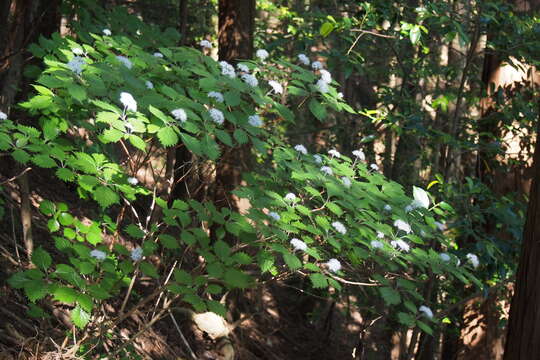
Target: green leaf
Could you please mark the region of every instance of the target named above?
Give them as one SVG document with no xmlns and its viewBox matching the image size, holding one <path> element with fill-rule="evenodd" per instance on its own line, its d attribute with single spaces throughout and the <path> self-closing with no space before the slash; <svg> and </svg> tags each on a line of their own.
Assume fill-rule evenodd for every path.
<svg viewBox="0 0 540 360">
<path fill-rule="evenodd" d="M 327 37 L 334 29 L 334 24 L 329 22 L 326 22 L 322 24 L 320 28 L 320 33 L 323 37 Z"/>
<path fill-rule="evenodd" d="M 231 137 L 228 132 L 220 129 L 216 129 L 215 132 L 216 137 L 223 143 L 231 147 L 234 145 Z"/>
<path fill-rule="evenodd" d="M 113 123 L 114 121 L 119 119 L 119 115 L 117 113 L 108 111 L 103 111 L 105 112 L 99 112 L 96 116 L 96 122 L 103 122 L 109 124 Z"/>
<path fill-rule="evenodd" d="M 124 134 L 122 131 L 116 129 L 110 128 L 112 129 L 108 129 L 104 130 L 102 135 L 99 139 L 104 143 L 108 143 L 117 142 L 121 139 L 123 138 Z"/>
<path fill-rule="evenodd" d="M 14 274 L 7 280 L 7 281 L 10 286 L 16 289 L 23 289 L 24 287 L 30 280 L 24 273 L 25 272 L 18 272 Z"/>
<path fill-rule="evenodd" d="M 204 153 L 202 149 L 201 144 L 197 139 L 187 134 L 183 133 L 180 134 L 182 141 L 186 146 L 189 150 L 197 155 L 202 156 Z"/>
<path fill-rule="evenodd" d="M 47 200 L 43 200 L 40 204 L 39 208 L 40 210 L 44 215 L 51 216 L 55 213 L 56 209 L 56 208 L 55 204 L 51 201 Z"/>
<path fill-rule="evenodd" d="M 327 113 L 326 112 L 326 108 L 319 102 L 315 99 L 313 98 L 309 101 L 308 106 L 311 112 L 319 121 L 323 121 L 326 117 Z"/>
<path fill-rule="evenodd" d="M 227 310 L 224 305 L 217 301 L 213 300 L 206 300 L 206 303 L 209 311 L 213 312 L 223 317 L 225 317 L 227 312 Z"/>
<path fill-rule="evenodd" d="M 418 25 L 414 25 L 411 29 L 409 34 L 411 42 L 414 46 L 420 39 L 421 35 L 421 30 L 419 26 Z"/>
<path fill-rule="evenodd" d="M 248 275 L 241 271 L 236 269 L 232 269 L 231 268 L 227 269 L 224 275 L 224 281 L 229 285 L 232 287 L 241 288 L 243 289 L 248 287 L 251 279 Z"/>
<path fill-rule="evenodd" d="M 327 277 L 322 274 L 318 273 L 312 273 L 314 274 L 310 274 L 309 277 L 311 281 L 314 288 L 325 288 L 328 286 Z"/>
<path fill-rule="evenodd" d="M 289 253 L 284 253 L 283 256 L 285 262 L 289 268 L 293 271 L 298 269 L 301 268 L 302 264 L 300 260 L 294 255 Z"/>
<path fill-rule="evenodd" d="M 151 264 L 145 261 L 144 261 L 140 263 L 140 268 L 142 272 L 146 275 L 154 278 L 158 278 L 159 276 L 155 267 Z"/>
<path fill-rule="evenodd" d="M 224 93 L 224 99 L 227 105 L 230 106 L 236 106 L 240 104 L 240 93 L 236 91 L 229 91 Z"/>
<path fill-rule="evenodd" d="M 113 204 L 118 203 L 119 199 L 119 195 L 109 188 L 105 186 L 98 186 L 94 192 L 93 193 L 93 198 L 99 203 L 102 208 L 106 208 Z"/>
<path fill-rule="evenodd" d="M 429 334 L 429 335 L 433 335 L 433 329 L 427 324 L 419 320 L 417 320 L 416 323 L 417 326 L 425 332 Z"/>
<path fill-rule="evenodd" d="M 130 224 L 124 229 L 127 234 L 134 238 L 141 239 L 145 236 L 145 233 L 137 226 L 133 224 Z"/>
<path fill-rule="evenodd" d="M 87 98 L 86 91 L 84 88 L 78 85 L 74 84 L 70 84 L 67 88 L 69 95 L 71 96 L 80 102 L 82 102 Z"/>
<path fill-rule="evenodd" d="M 44 270 L 47 270 L 50 266 L 52 262 L 52 259 L 48 252 L 43 249 L 42 247 L 39 247 L 33 251 L 31 259 L 33 264 L 40 268 Z"/>
<path fill-rule="evenodd" d="M 249 140 L 247 135 L 245 131 L 241 129 L 236 129 L 233 135 L 239 144 L 246 144 L 248 141 Z"/>
<path fill-rule="evenodd" d="M 173 271 L 175 281 L 176 281 L 181 284 L 191 285 L 192 283 L 192 276 L 186 271 L 178 268 Z"/>
<path fill-rule="evenodd" d="M 12 156 L 17 162 L 25 164 L 30 160 L 30 155 L 25 151 L 21 149 L 17 149 L 11 153 Z"/>
<path fill-rule="evenodd" d="M 48 294 L 48 287 L 44 281 L 40 279 L 34 279 L 36 280 L 31 280 L 25 283 L 24 288 L 25 293 L 31 302 L 34 302 L 44 297 Z"/>
<path fill-rule="evenodd" d="M 73 181 L 75 178 L 75 174 L 70 169 L 64 168 L 58 168 L 56 171 L 56 176 L 63 181 L 67 182 L 69 181 Z"/>
<path fill-rule="evenodd" d="M 136 135 L 131 134 L 129 137 L 129 140 L 132 145 L 137 148 L 141 150 L 141 151 L 145 151 L 146 149 L 146 144 L 144 140 L 140 137 Z M 158 131 L 158 137 L 160 136 Z M 176 140 L 175 145 L 177 141 L 177 137 Z"/>
<path fill-rule="evenodd" d="M 179 247 L 177 240 L 172 236 L 167 234 L 161 234 L 159 237 L 159 239 L 163 246 L 168 249 L 178 249 Z"/>
<path fill-rule="evenodd" d="M 167 147 L 176 145 L 178 142 L 178 136 L 174 129 L 170 127 L 164 127 L 159 130 L 157 134 L 158 138 L 162 144 L 163 146 Z"/>
<path fill-rule="evenodd" d="M 58 286 L 58 288 L 57 286 L 53 292 L 54 298 L 54 299 L 62 302 L 67 304 L 71 304 L 75 302 L 79 293 L 74 290 L 74 289 L 64 286 Z"/>
<path fill-rule="evenodd" d="M 71 318 L 73 322 L 78 328 L 82 329 L 87 325 L 90 320 L 90 314 L 84 310 L 78 305 L 71 311 Z"/>
<path fill-rule="evenodd" d="M 399 292 L 389 287 L 381 287 L 383 288 L 379 288 L 380 293 L 384 300 L 387 305 L 396 305 L 400 303 L 401 302 L 401 298 Z"/>
<path fill-rule="evenodd" d="M 398 321 L 402 324 L 408 326 L 406 327 L 411 327 L 414 325 L 415 321 L 415 317 L 409 313 L 399 312 L 397 316 L 398 316 Z"/>
</svg>

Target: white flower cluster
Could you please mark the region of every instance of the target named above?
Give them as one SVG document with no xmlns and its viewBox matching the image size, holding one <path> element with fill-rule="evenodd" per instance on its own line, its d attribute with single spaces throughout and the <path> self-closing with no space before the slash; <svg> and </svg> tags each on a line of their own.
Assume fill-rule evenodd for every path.
<svg viewBox="0 0 540 360">
<path fill-rule="evenodd" d="M 135 177 L 129 177 L 128 176 L 127 181 L 130 185 L 134 185 L 134 186 L 138 184 L 138 179 Z"/>
<path fill-rule="evenodd" d="M 257 127 L 261 127 L 263 123 L 259 116 L 260 115 L 255 114 L 248 117 L 248 123 L 252 126 Z"/>
<path fill-rule="evenodd" d="M 304 54 L 300 54 L 298 55 L 298 59 L 302 64 L 307 65 L 311 64 L 310 63 L 310 61 L 308 57 Z"/>
<path fill-rule="evenodd" d="M 473 266 L 475 268 L 477 268 L 479 265 L 479 260 L 477 255 L 470 253 L 469 252 L 466 256 L 468 260 Z"/>
<path fill-rule="evenodd" d="M 0 120 L 6 120 L 7 118 L 7 114 L 1 111 L 0 112 Z"/>
<path fill-rule="evenodd" d="M 392 211 L 392 206 L 388 204 L 385 204 L 384 208 L 383 208 L 384 210 L 389 212 Z"/>
<path fill-rule="evenodd" d="M 396 227 L 400 230 L 401 230 L 407 233 L 410 233 L 412 230 L 409 224 L 404 221 L 400 219 L 396 220 L 395 219 L 394 226 Z"/>
<path fill-rule="evenodd" d="M 324 174 L 328 176 L 332 176 L 333 174 L 333 172 L 331 168 L 327 166 L 322 166 L 320 169 L 320 171 Z"/>
<path fill-rule="evenodd" d="M 342 267 L 340 261 L 334 258 L 331 258 L 326 264 L 326 265 L 330 271 L 335 272 L 333 273 L 340 271 Z"/>
<path fill-rule="evenodd" d="M 394 248 L 398 248 L 402 251 L 407 252 L 410 250 L 410 246 L 406 242 L 401 239 L 397 239 L 390 242 L 390 243 Z"/>
<path fill-rule="evenodd" d="M 307 250 L 307 246 L 306 243 L 299 239 L 295 238 L 294 238 L 290 240 L 290 243 L 293 247 L 295 251 L 298 250 L 303 251 Z"/>
<path fill-rule="evenodd" d="M 96 258 L 98 260 L 105 260 L 106 256 L 106 253 L 102 251 L 95 249 L 90 252 L 90 256 Z"/>
<path fill-rule="evenodd" d="M 231 78 L 235 78 L 236 77 L 236 73 L 234 68 L 232 65 L 225 61 L 220 61 L 219 64 L 221 68 L 221 74 L 225 76 L 227 76 Z"/>
<path fill-rule="evenodd" d="M 75 55 L 84 55 L 84 50 L 79 47 L 75 47 L 77 48 L 73 48 L 72 51 Z"/>
<path fill-rule="evenodd" d="M 249 73 L 250 71 L 249 67 L 247 65 L 241 63 L 237 64 L 237 66 L 238 70 L 242 72 Z"/>
<path fill-rule="evenodd" d="M 336 149 L 332 149 L 328 151 L 328 154 L 332 157 L 340 158 L 341 156 L 341 155 Z"/>
<path fill-rule="evenodd" d="M 150 81 L 146 81 L 145 84 L 147 89 L 153 89 L 154 87 L 153 83 Z"/>
<path fill-rule="evenodd" d="M 187 115 L 184 109 L 179 108 L 171 111 L 171 113 L 175 119 L 183 123 L 184 122 L 187 120 Z"/>
<path fill-rule="evenodd" d="M 81 74 L 83 70 L 83 66 L 86 65 L 85 59 L 79 56 L 74 56 L 67 64 L 67 65 L 71 71 L 78 75 L 80 75 Z"/>
<path fill-rule="evenodd" d="M 111 36 L 112 34 L 110 30 L 106 28 L 107 29 L 104 29 L 102 30 L 103 34 L 107 36 Z"/>
<path fill-rule="evenodd" d="M 223 103 L 224 99 L 224 97 L 222 93 L 214 91 L 212 91 L 208 93 L 208 97 L 211 98 L 212 98 L 221 103 Z"/>
<path fill-rule="evenodd" d="M 271 79 L 268 83 L 272 88 L 275 93 L 278 94 L 283 94 L 283 88 L 281 84 L 276 81 L 272 80 Z"/>
<path fill-rule="evenodd" d="M 336 231 L 342 234 L 343 235 L 345 235 L 347 231 L 345 227 L 341 222 L 336 221 L 332 223 L 332 225 Z"/>
<path fill-rule="evenodd" d="M 421 312 L 427 317 L 431 319 L 432 319 L 434 315 L 433 314 L 432 310 L 428 307 L 424 305 L 423 305 L 419 307 L 419 311 Z"/>
<path fill-rule="evenodd" d="M 241 75 L 242 80 L 249 85 L 249 86 L 254 87 L 258 86 L 258 81 L 254 75 L 247 73 L 245 73 Z"/>
<path fill-rule="evenodd" d="M 210 41 L 206 40 L 201 40 L 199 44 L 202 48 L 204 48 L 211 49 L 212 47 L 212 43 Z"/>
<path fill-rule="evenodd" d="M 378 171 L 379 169 L 378 165 L 373 163 L 373 164 L 370 165 L 370 168 L 375 171 Z"/>
<path fill-rule="evenodd" d="M 274 212 L 269 212 L 268 215 L 270 217 L 276 221 L 279 221 L 280 219 L 280 215 L 278 213 Z"/>
<path fill-rule="evenodd" d="M 308 152 L 304 145 L 299 144 L 295 146 L 294 145 L 294 149 L 298 152 L 304 155 L 307 155 Z"/>
<path fill-rule="evenodd" d="M 164 56 L 163 54 L 159 52 L 155 52 L 153 55 L 154 57 L 159 58 L 163 58 Z"/>
<path fill-rule="evenodd" d="M 372 240 L 371 243 L 370 243 L 373 248 L 378 249 L 382 249 L 383 247 L 383 243 L 377 240 Z"/>
<path fill-rule="evenodd" d="M 131 259 L 136 262 L 142 259 L 143 253 L 143 249 L 140 247 L 135 247 L 131 252 Z"/>
<path fill-rule="evenodd" d="M 445 253 L 440 253 L 439 255 L 440 259 L 444 262 L 449 262 L 451 258 L 449 254 Z"/>
<path fill-rule="evenodd" d="M 322 157 L 320 155 L 316 154 L 314 155 L 313 156 L 314 160 L 317 164 L 321 164 L 322 162 Z"/>
<path fill-rule="evenodd" d="M 120 101 L 124 106 L 125 109 L 128 110 L 135 112 L 137 111 L 137 103 L 131 94 L 126 92 L 121 92 L 120 95 Z"/>
<path fill-rule="evenodd" d="M 343 184 L 346 188 L 350 188 L 352 184 L 351 180 L 348 177 L 344 176 L 341 179 Z"/>
<path fill-rule="evenodd" d="M 123 64 L 123 65 L 129 69 L 133 68 L 132 67 L 132 63 L 128 58 L 124 56 L 119 55 L 115 57 L 117 58 L 117 60 Z"/>
<path fill-rule="evenodd" d="M 220 110 L 213 108 L 211 108 L 208 112 L 213 121 L 219 125 L 223 124 L 224 120 L 224 116 L 222 112 Z"/>
<path fill-rule="evenodd" d="M 377 238 L 383 239 L 385 236 L 383 232 L 379 231 L 377 231 Z"/>
<path fill-rule="evenodd" d="M 293 193 L 287 193 L 284 198 L 285 201 L 290 202 L 294 202 L 296 199 L 296 195 Z"/>
<path fill-rule="evenodd" d="M 363 151 L 359 149 L 360 150 L 354 150 L 352 153 L 355 157 L 361 161 L 365 161 L 365 155 Z"/>
<path fill-rule="evenodd" d="M 264 49 L 260 49 L 256 51 L 256 57 L 257 57 L 262 61 L 263 61 L 269 57 L 269 53 Z"/>
<path fill-rule="evenodd" d="M 311 66 L 312 66 L 313 71 L 314 70 L 318 70 L 323 69 L 323 66 L 321 62 L 319 61 L 314 61 Z"/>
</svg>

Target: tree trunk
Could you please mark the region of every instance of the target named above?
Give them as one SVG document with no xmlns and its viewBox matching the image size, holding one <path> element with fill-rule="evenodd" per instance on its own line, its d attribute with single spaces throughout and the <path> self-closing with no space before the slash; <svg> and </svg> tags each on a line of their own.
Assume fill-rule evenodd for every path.
<svg viewBox="0 0 540 360">
<path fill-rule="evenodd" d="M 521 360 L 540 359 L 540 236 L 540 190 L 540 147 L 537 142 L 533 160 L 534 176 L 531 189 L 526 221 L 523 236 L 523 242 L 516 281 L 516 288 L 511 306 L 507 338 L 505 347 L 504 360 Z M 537 130 L 537 137 L 540 129 L 540 122 Z"/>
<path fill-rule="evenodd" d="M 255 0 L 219 0 L 219 32 L 218 36 L 219 46 L 219 59 L 233 63 L 241 59 L 249 59 L 253 57 L 253 39 L 255 8 Z M 238 207 L 231 195 L 231 191 L 240 184 L 242 172 L 248 168 L 248 162 L 250 147 L 246 145 L 239 148 L 226 147 L 222 147 L 222 155 L 216 165 L 216 176 L 215 203 L 218 208 L 227 207 L 238 211 Z M 227 130 L 231 131 L 234 129 L 227 123 Z"/>
</svg>

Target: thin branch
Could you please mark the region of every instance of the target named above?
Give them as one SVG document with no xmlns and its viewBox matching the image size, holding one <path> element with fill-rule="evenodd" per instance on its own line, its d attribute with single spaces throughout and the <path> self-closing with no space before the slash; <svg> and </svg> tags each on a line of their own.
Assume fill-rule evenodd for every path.
<svg viewBox="0 0 540 360">
<path fill-rule="evenodd" d="M 0 182 L 0 186 L 6 184 L 15 180 L 24 175 L 24 174 L 32 169 L 33 168 L 29 167 L 25 169 L 22 172 L 15 176 L 2 182 Z"/>
<path fill-rule="evenodd" d="M 197 357 L 187 341 L 180 328 L 176 321 L 176 320 L 169 308 L 168 312 L 182 340 L 189 352 L 192 359 L 197 360 Z"/>
</svg>

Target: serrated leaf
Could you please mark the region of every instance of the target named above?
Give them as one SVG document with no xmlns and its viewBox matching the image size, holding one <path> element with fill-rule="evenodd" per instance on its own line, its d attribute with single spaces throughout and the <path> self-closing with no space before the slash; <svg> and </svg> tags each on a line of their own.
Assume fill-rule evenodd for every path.
<svg viewBox="0 0 540 360">
<path fill-rule="evenodd" d="M 117 142 L 121 139 L 123 138 L 124 134 L 122 131 L 112 128 L 104 130 L 102 135 L 99 139 L 104 143 L 108 143 Z"/>
<path fill-rule="evenodd" d="M 93 198 L 99 203 L 102 208 L 104 208 L 108 207 L 113 204 L 118 203 L 119 199 L 119 196 L 114 191 L 107 187 L 103 186 L 98 186 L 93 193 Z"/>
<path fill-rule="evenodd" d="M 417 320 L 416 323 L 417 326 L 425 332 L 429 334 L 429 335 L 433 335 L 433 329 L 427 324 L 419 320 Z"/>
<path fill-rule="evenodd" d="M 233 135 L 236 140 L 239 144 L 246 144 L 248 141 L 249 140 L 247 135 L 245 131 L 241 129 L 236 129 Z"/>
<path fill-rule="evenodd" d="M 17 149 L 11 153 L 11 155 L 17 162 L 25 164 L 30 160 L 30 155 L 25 151 L 21 149 Z"/>
<path fill-rule="evenodd" d="M 48 287 L 44 281 L 40 279 L 32 280 L 25 283 L 24 288 L 25 293 L 31 302 L 34 302 L 44 297 L 48 294 Z"/>
<path fill-rule="evenodd" d="M 389 287 L 381 287 L 383 288 L 379 288 L 380 293 L 384 300 L 387 305 L 396 305 L 400 303 L 401 301 L 401 297 L 398 291 L 395 290 Z"/>
<path fill-rule="evenodd" d="M 80 102 L 82 102 L 87 98 L 86 91 L 83 87 L 75 84 L 70 84 L 67 88 L 69 95 Z"/>
<path fill-rule="evenodd" d="M 200 141 L 199 141 L 195 138 L 187 134 L 183 133 L 180 134 L 182 141 L 186 146 L 189 150 L 197 155 L 202 156 L 204 152 L 203 152 Z"/>
<path fill-rule="evenodd" d="M 314 273 L 309 275 L 310 281 L 311 281 L 314 288 L 326 288 L 328 285 L 327 277 L 322 274 L 318 273 Z"/>
<path fill-rule="evenodd" d="M 54 299 L 62 302 L 67 304 L 71 304 L 74 303 L 78 295 L 78 291 L 77 293 L 74 289 L 64 286 L 60 286 L 56 287 L 53 293 L 54 297 Z"/>
<path fill-rule="evenodd" d="M 217 301 L 213 300 L 206 300 L 207 307 L 209 311 L 213 312 L 221 316 L 221 317 L 225 317 L 227 313 L 227 310 L 224 305 Z"/>
<path fill-rule="evenodd" d="M 140 268 L 142 272 L 146 275 L 154 278 L 158 278 L 159 276 L 155 267 L 151 264 L 145 261 L 144 261 L 140 263 Z"/>
<path fill-rule="evenodd" d="M 239 288 L 243 289 L 248 287 L 251 279 L 248 275 L 241 271 L 236 269 L 232 269 L 231 268 L 227 269 L 224 275 L 224 279 L 227 284 L 233 287 Z"/>
<path fill-rule="evenodd" d="M 289 268 L 293 271 L 298 269 L 302 267 L 302 264 L 300 260 L 294 255 L 289 253 L 284 253 L 283 256 L 285 262 Z"/>
<path fill-rule="evenodd" d="M 214 250 L 216 254 L 217 255 L 222 259 L 226 259 L 230 254 L 230 246 L 225 242 L 221 240 L 218 240 L 214 245 Z"/>
<path fill-rule="evenodd" d="M 157 134 L 158 138 L 163 146 L 167 147 L 176 145 L 178 142 L 178 136 L 177 134 L 172 127 L 164 127 L 159 130 Z"/>
<path fill-rule="evenodd" d="M 167 234 L 161 234 L 159 237 L 159 239 L 163 246 L 168 249 L 178 249 L 179 247 L 177 240 L 172 236 Z"/>
<path fill-rule="evenodd" d="M 216 137 L 223 143 L 231 147 L 234 145 L 231 137 L 228 132 L 220 129 L 216 129 L 215 132 Z"/>
<path fill-rule="evenodd" d="M 415 317 L 409 313 L 399 312 L 397 316 L 398 316 L 398 321 L 402 324 L 408 326 L 406 327 L 411 327 L 414 325 L 415 321 Z"/>
<path fill-rule="evenodd" d="M 146 149 L 146 144 L 144 140 L 140 137 L 136 135 L 131 134 L 129 137 L 129 140 L 132 145 L 140 150 L 144 152 Z M 176 144 L 177 140 L 177 138 L 176 137 L 176 142 L 172 145 Z M 159 136 L 159 131 L 158 133 L 158 138 Z"/>
<path fill-rule="evenodd" d="M 58 168 L 56 171 L 56 176 L 60 179 L 67 182 L 69 181 L 73 181 L 75 178 L 75 174 L 70 169 L 64 168 Z"/>
<path fill-rule="evenodd" d="M 31 259 L 33 264 L 40 268 L 44 270 L 47 270 L 50 266 L 52 262 L 52 259 L 48 252 L 43 249 L 42 247 L 39 247 L 33 251 Z"/>
<path fill-rule="evenodd" d="M 133 224 L 130 224 L 124 229 L 127 234 L 134 238 L 142 239 L 145 235 L 144 231 L 143 231 L 137 226 Z"/>
<path fill-rule="evenodd" d="M 90 314 L 84 310 L 78 305 L 71 311 L 71 318 L 73 322 L 78 328 L 82 329 L 89 323 L 90 319 Z"/>
<path fill-rule="evenodd" d="M 14 274 L 7 280 L 7 281 L 10 286 L 16 289 L 23 289 L 26 283 L 30 281 L 30 279 L 22 272 L 18 272 Z"/>
</svg>

